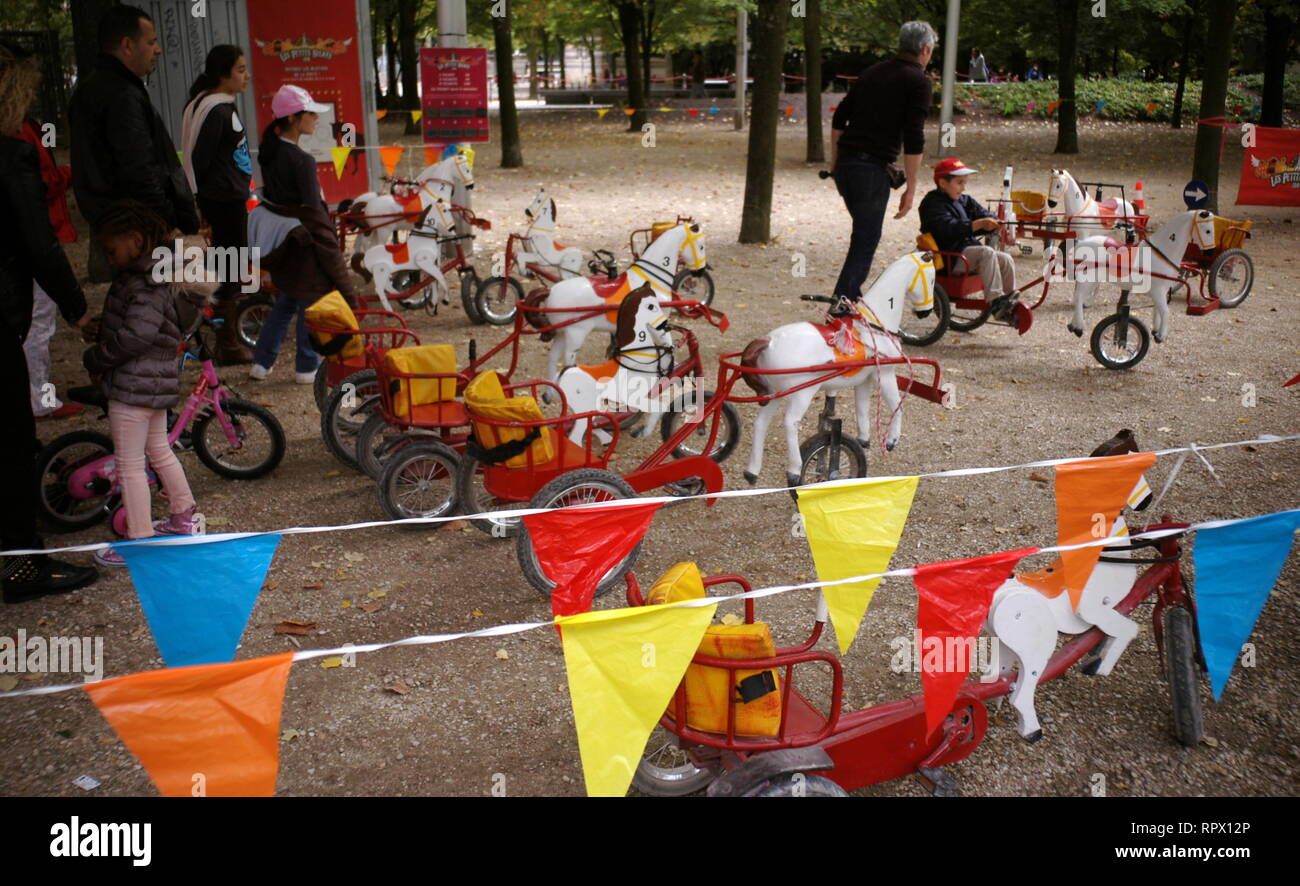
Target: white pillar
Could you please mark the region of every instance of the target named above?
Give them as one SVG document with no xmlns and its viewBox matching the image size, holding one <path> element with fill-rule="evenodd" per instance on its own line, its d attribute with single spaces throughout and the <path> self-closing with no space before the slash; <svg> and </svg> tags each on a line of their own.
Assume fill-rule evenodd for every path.
<svg viewBox="0 0 1300 886">
<path fill-rule="evenodd" d="M 747 70 L 747 50 L 748 46 L 747 31 L 747 11 L 742 8 L 737 12 L 736 46 L 736 83 L 735 87 L 736 107 L 734 125 L 736 130 L 744 130 L 746 119 L 746 106 L 745 102 Z"/>
<path fill-rule="evenodd" d="M 942 82 L 940 141 L 937 147 L 936 155 L 942 157 L 952 156 L 953 148 L 943 146 L 943 133 L 947 131 L 948 124 L 952 124 L 956 57 L 958 46 L 958 38 L 960 10 L 960 0 L 948 0 L 948 9 L 945 29 Z"/>
<path fill-rule="evenodd" d="M 469 45 L 467 37 L 467 17 L 465 0 L 440 0 L 437 4 L 438 47 L 465 47 Z"/>
</svg>

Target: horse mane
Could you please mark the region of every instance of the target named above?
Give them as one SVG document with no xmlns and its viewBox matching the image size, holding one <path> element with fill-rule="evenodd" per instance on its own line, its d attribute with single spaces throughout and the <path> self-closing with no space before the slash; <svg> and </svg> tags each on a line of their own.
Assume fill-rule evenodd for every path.
<svg viewBox="0 0 1300 886">
<path fill-rule="evenodd" d="M 641 303 L 644 299 L 654 297 L 654 292 L 651 286 L 647 283 L 630 293 L 622 300 L 617 313 L 616 336 L 617 347 L 621 349 L 636 339 L 635 322 Z"/>
<path fill-rule="evenodd" d="M 554 198 L 550 198 L 550 205 L 552 217 L 552 221 L 557 220 L 558 216 L 557 212 L 556 205 Z"/>
<path fill-rule="evenodd" d="M 1116 435 L 1099 446 L 1090 454 L 1089 458 L 1104 457 L 1134 453 L 1138 451 L 1138 447 L 1134 433 L 1131 429 L 1122 429 Z"/>
</svg>

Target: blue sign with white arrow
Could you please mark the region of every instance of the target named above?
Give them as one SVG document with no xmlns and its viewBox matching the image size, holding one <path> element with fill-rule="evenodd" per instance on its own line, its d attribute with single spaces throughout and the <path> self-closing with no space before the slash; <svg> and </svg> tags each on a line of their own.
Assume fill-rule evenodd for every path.
<svg viewBox="0 0 1300 886">
<path fill-rule="evenodd" d="M 1209 189 L 1205 182 L 1198 180 L 1193 180 L 1185 186 L 1183 193 L 1183 198 L 1186 205 L 1189 209 L 1198 209 L 1202 208 L 1206 205 L 1209 195 Z"/>
</svg>

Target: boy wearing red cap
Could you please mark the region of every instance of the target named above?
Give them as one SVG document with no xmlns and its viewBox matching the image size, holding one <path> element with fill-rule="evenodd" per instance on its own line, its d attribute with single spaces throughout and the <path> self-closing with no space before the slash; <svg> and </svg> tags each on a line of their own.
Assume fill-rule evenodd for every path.
<svg viewBox="0 0 1300 886">
<path fill-rule="evenodd" d="M 986 297 L 993 297 L 993 316 L 1006 320 L 1005 313 L 1010 307 L 1010 299 L 1016 295 L 1015 266 L 1011 255 L 981 244 L 974 234 L 984 231 L 996 231 L 999 225 L 995 215 L 970 196 L 964 193 L 968 176 L 976 172 L 957 158 L 947 158 L 937 163 L 934 172 L 935 189 L 928 193 L 920 204 L 921 232 L 933 235 L 941 251 L 960 253 L 966 258 L 971 270 L 982 278 Z M 967 267 L 960 262 L 953 262 L 953 273 L 964 273 Z"/>
</svg>

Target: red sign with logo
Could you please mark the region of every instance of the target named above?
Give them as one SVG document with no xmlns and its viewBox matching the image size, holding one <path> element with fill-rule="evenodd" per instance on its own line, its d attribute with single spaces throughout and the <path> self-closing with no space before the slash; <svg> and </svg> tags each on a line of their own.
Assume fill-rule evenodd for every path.
<svg viewBox="0 0 1300 886">
<path fill-rule="evenodd" d="M 423 136 L 425 144 L 445 144 L 457 142 L 489 142 L 487 52 L 486 48 L 456 48 L 440 47 L 420 49 Z"/>
<path fill-rule="evenodd" d="M 343 138 L 355 139 L 353 144 L 362 147 L 365 123 L 361 91 L 363 82 L 355 3 L 312 0 L 279 0 L 275 2 L 248 2 L 247 7 L 251 44 L 249 48 L 259 136 L 272 119 L 271 100 L 282 84 L 292 84 L 307 90 L 315 101 L 331 106 L 331 111 L 320 115 L 315 133 L 302 136 L 299 145 L 318 160 L 317 174 L 329 204 L 368 191 L 365 150 L 351 151 L 341 177 L 337 177 L 329 149 L 343 144 Z"/>
<path fill-rule="evenodd" d="M 1246 147 L 1237 199 L 1237 204 L 1300 206 L 1300 130 L 1256 126 L 1253 130 L 1255 145 Z"/>
</svg>

